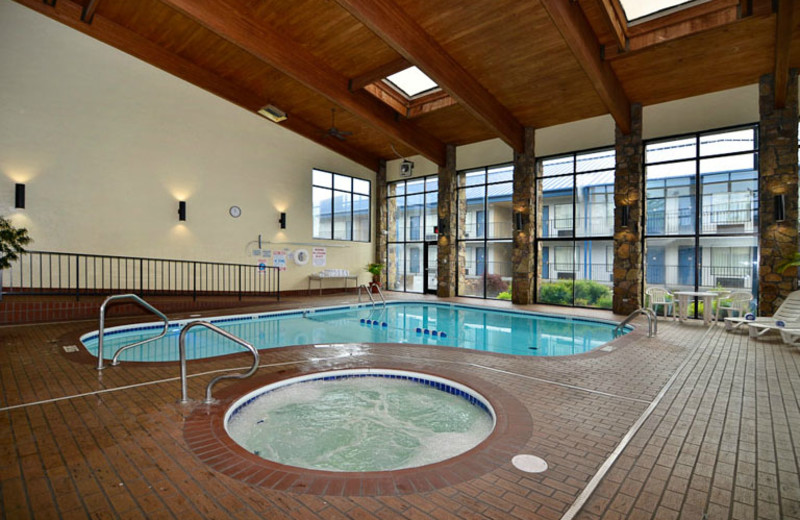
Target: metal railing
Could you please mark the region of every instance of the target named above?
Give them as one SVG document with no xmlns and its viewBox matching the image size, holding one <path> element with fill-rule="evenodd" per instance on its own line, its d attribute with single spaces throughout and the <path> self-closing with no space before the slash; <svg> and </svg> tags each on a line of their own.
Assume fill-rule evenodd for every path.
<svg viewBox="0 0 800 520">
<path fill-rule="evenodd" d="M 637 309 L 631 313 L 621 322 L 616 326 L 613 332 L 614 337 L 618 337 L 622 332 L 623 328 L 641 314 L 643 314 L 647 317 L 648 323 L 648 338 L 657 335 L 657 315 L 651 310 L 644 307 Z"/>
<path fill-rule="evenodd" d="M 235 264 L 186 260 L 36 251 L 30 251 L 22 256 L 4 273 L 2 290 L 8 295 L 74 295 L 77 301 L 84 295 L 98 296 L 125 292 L 136 293 L 143 296 L 167 295 L 190 296 L 195 299 L 199 296 L 215 295 L 250 296 L 280 296 L 280 272 L 278 267 L 262 265 Z"/>
<path fill-rule="evenodd" d="M 372 291 L 373 288 L 377 289 L 377 293 L 378 293 L 384 307 L 386 306 L 386 300 L 384 295 L 381 289 L 380 285 L 374 282 L 370 282 L 368 285 L 369 290 Z"/>
<path fill-rule="evenodd" d="M 375 301 L 372 295 L 371 290 L 367 285 L 363 284 L 361 284 L 358 288 L 358 302 L 361 303 L 361 293 L 362 289 L 364 289 L 371 302 L 373 307 L 375 306 Z"/>
<path fill-rule="evenodd" d="M 197 326 L 203 326 L 244 347 L 252 353 L 254 358 L 252 366 L 246 373 L 221 375 L 214 378 L 209 382 L 206 388 L 205 399 L 204 403 L 209 404 L 213 402 L 212 393 L 212 387 L 218 382 L 223 379 L 244 379 L 250 377 L 257 371 L 260 360 L 258 352 L 253 345 L 222 329 L 206 321 L 198 321 L 189 322 L 181 331 L 179 338 L 180 372 L 181 384 L 181 403 L 188 403 L 186 355 L 185 337 L 189 330 Z"/>
<path fill-rule="evenodd" d="M 125 350 L 154 341 L 166 335 L 168 331 L 169 325 L 168 318 L 164 314 L 135 294 L 121 294 L 107 297 L 100 308 L 99 316 L 98 345 L 98 359 L 97 370 L 104 370 L 104 359 L 103 355 L 104 345 L 104 327 L 106 306 L 111 302 L 125 299 L 134 301 L 154 314 L 163 320 L 164 324 L 164 328 L 159 335 L 134 343 L 119 347 L 112 358 L 111 365 L 115 366 L 119 364 L 118 357 Z"/>
</svg>

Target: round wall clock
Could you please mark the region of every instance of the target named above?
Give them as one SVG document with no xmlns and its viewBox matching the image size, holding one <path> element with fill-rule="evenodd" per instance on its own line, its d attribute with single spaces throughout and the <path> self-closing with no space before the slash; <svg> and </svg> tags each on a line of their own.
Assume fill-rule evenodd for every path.
<svg viewBox="0 0 800 520">
<path fill-rule="evenodd" d="M 241 214 L 242 213 L 241 208 L 235 205 L 230 207 L 229 212 L 230 216 L 234 218 L 238 218 Z"/>
</svg>

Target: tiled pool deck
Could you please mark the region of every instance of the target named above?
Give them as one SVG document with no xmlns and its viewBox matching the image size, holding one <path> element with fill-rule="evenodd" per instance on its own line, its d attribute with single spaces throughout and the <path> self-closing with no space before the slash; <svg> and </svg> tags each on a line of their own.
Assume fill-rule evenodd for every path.
<svg viewBox="0 0 800 520">
<path fill-rule="evenodd" d="M 239 518 L 354 519 L 605 518 L 800 518 L 800 351 L 783 345 L 777 336 L 755 340 L 699 321 L 681 324 L 661 319 L 657 338 L 647 338 L 641 329 L 614 342 L 612 350 L 559 358 L 524 358 L 414 345 L 304 346 L 263 351 L 257 379 L 269 381 L 311 371 L 372 366 L 409 369 L 436 374 L 473 386 L 505 407 L 507 437 L 493 437 L 481 449 L 450 462 L 397 475 L 318 474 L 262 465 L 254 469 L 239 465 L 229 446 L 208 447 L 215 437 L 215 408 L 200 404 L 206 384 L 223 369 L 248 366 L 246 356 L 189 363 L 189 389 L 192 404 L 181 406 L 177 364 L 112 367 L 99 373 L 82 355 L 63 352 L 83 333 L 98 327 L 91 321 L 0 328 L 0 518 Z M 544 473 L 524 473 L 509 461 L 516 452 L 537 455 L 550 465 Z M 279 307 L 331 304 L 352 296 L 284 300 Z M 253 382 L 219 383 L 214 392 L 223 400 L 230 399 Z M 612 317 L 608 313 L 544 307 L 552 312 Z M 578 500 L 591 481 L 593 490 L 584 503 Z"/>
</svg>

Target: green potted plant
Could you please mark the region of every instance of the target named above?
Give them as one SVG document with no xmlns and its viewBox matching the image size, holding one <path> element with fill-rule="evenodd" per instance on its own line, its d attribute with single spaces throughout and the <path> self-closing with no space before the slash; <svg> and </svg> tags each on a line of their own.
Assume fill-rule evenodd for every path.
<svg viewBox="0 0 800 520">
<path fill-rule="evenodd" d="M 27 251 L 23 248 L 32 241 L 25 228 L 15 228 L 10 221 L 4 217 L 0 216 L 0 301 L 2 301 L 2 274 L 3 270 L 11 266 L 12 262 L 18 259 L 19 255 Z"/>
<path fill-rule="evenodd" d="M 373 283 L 379 286 L 381 285 L 380 280 L 380 276 L 384 268 L 384 264 L 378 263 L 373 262 L 368 264 L 364 269 L 373 275 Z"/>
</svg>

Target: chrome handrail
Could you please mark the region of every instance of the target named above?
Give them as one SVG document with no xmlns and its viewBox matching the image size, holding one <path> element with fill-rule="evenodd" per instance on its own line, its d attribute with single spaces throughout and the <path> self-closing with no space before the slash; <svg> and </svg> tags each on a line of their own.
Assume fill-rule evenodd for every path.
<svg viewBox="0 0 800 520">
<path fill-rule="evenodd" d="M 198 326 L 203 326 L 248 349 L 253 355 L 254 359 L 253 364 L 248 372 L 241 374 L 228 374 L 215 377 L 207 384 L 205 403 L 209 404 L 213 402 L 212 395 L 212 387 L 218 382 L 223 379 L 243 379 L 251 376 L 257 371 L 259 364 L 259 356 L 258 352 L 253 345 L 222 329 L 206 321 L 199 320 L 188 323 L 181 331 L 179 339 L 180 368 L 181 388 L 181 403 L 188 403 L 187 390 L 186 360 L 185 345 L 185 337 L 189 329 Z"/>
<path fill-rule="evenodd" d="M 386 300 L 382 291 L 380 285 L 374 282 L 370 282 L 368 286 L 370 293 L 373 287 L 376 288 L 384 307 L 386 306 Z"/>
<path fill-rule="evenodd" d="M 374 307 L 375 303 L 375 301 L 371 293 L 371 289 L 364 284 L 360 284 L 358 288 L 358 302 L 361 303 L 361 292 L 362 288 L 365 290 L 371 302 L 373 307 Z"/>
<path fill-rule="evenodd" d="M 613 333 L 615 337 L 619 336 L 622 331 L 623 327 L 629 323 L 635 318 L 642 314 L 646 315 L 648 322 L 648 338 L 657 335 L 657 316 L 651 309 L 643 308 L 638 308 L 627 316 L 625 319 L 616 326 Z"/>
<path fill-rule="evenodd" d="M 103 363 L 103 341 L 104 333 L 105 311 L 107 304 L 113 301 L 123 299 L 132 299 L 164 321 L 164 328 L 160 334 L 151 338 L 120 347 L 115 353 L 110 364 L 113 366 L 119 365 L 118 357 L 122 351 L 159 339 L 167 334 L 169 326 L 169 320 L 164 314 L 137 295 L 135 294 L 121 294 L 119 295 L 113 295 L 107 298 L 100 307 L 98 346 L 98 361 L 97 370 L 103 370 L 105 367 Z"/>
</svg>

